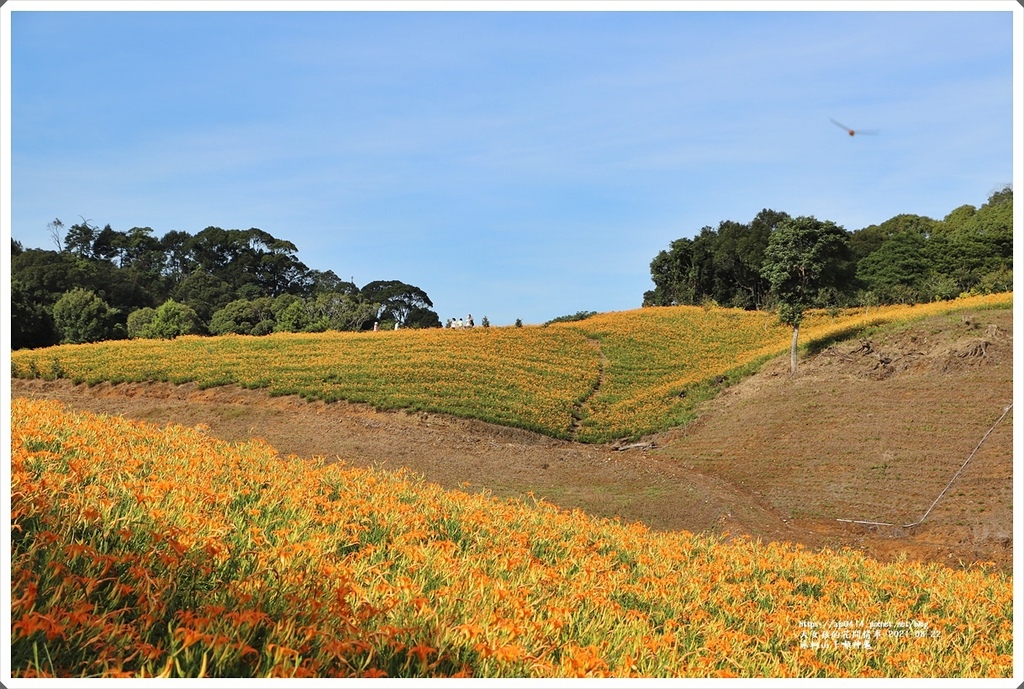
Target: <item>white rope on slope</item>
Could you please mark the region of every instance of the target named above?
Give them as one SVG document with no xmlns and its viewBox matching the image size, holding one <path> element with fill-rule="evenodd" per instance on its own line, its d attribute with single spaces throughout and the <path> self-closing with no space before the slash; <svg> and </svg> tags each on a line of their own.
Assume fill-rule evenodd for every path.
<svg viewBox="0 0 1024 689">
<path fill-rule="evenodd" d="M 863 524 L 867 525 L 888 526 L 895 526 L 895 524 L 883 522 L 863 520 L 857 520 L 837 518 L 837 521 L 849 523 Z"/>
<path fill-rule="evenodd" d="M 984 435 L 972 452 L 936 498 L 928 509 L 918 521 L 908 524 L 904 524 L 902 528 L 910 528 L 920 525 L 928 516 L 932 510 L 962 472 L 967 465 L 975 455 L 989 436 L 1013 407 L 1012 401 L 1004 410 L 1002 414 Z M 882 522 L 861 520 L 843 519 L 837 519 L 837 521 L 870 525 L 887 526 L 895 526 L 894 524 Z"/>
<path fill-rule="evenodd" d="M 932 510 L 978 451 L 984 442 L 1012 408 L 1013 404 L 1012 402 L 1004 409 L 1003 413 L 981 439 L 978 444 L 949 482 L 936 498 L 919 521 L 909 524 L 905 524 L 903 528 L 908 528 L 916 526 L 922 523 L 928 516 Z"/>
</svg>

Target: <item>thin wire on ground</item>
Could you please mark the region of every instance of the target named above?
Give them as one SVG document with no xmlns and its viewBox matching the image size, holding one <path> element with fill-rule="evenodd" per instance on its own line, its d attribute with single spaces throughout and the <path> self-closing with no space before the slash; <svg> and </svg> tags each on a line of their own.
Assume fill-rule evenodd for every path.
<svg viewBox="0 0 1024 689">
<path fill-rule="evenodd" d="M 977 453 L 986 440 L 1013 407 L 1012 401 L 1008 406 L 1005 407 L 1002 414 L 984 435 L 977 445 L 923 515 L 918 521 L 903 525 L 903 528 L 909 528 L 917 526 L 924 522 L 939 501 L 963 471 L 971 460 Z M 895 526 L 895 524 L 883 522 L 862 520 L 846 519 L 839 518 L 837 521 L 849 523 L 883 526 Z"/>
</svg>

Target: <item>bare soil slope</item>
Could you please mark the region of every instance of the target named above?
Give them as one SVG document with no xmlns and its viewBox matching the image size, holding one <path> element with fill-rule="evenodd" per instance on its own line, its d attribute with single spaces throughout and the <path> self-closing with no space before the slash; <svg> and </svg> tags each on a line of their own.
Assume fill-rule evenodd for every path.
<svg viewBox="0 0 1024 689">
<path fill-rule="evenodd" d="M 699 420 L 686 428 L 653 436 L 634 449 L 577 444 L 474 421 L 427 413 L 378 412 L 358 404 L 312 402 L 233 387 L 200 390 L 192 384 L 72 385 L 69 381 L 12 380 L 12 395 L 60 399 L 74 409 L 209 428 L 209 434 L 231 441 L 261 437 L 283 453 L 393 469 L 404 467 L 448 488 L 510 496 L 533 496 L 600 516 L 643 521 L 654 529 L 726 532 L 803 543 L 808 547 L 859 548 L 880 559 L 903 557 L 956 564 L 985 560 L 1010 568 L 1012 535 L 1012 415 L 1008 413 L 921 525 L 902 527 L 919 520 L 1012 400 L 1012 312 L 1003 310 L 931 319 L 898 331 L 841 342 L 802 361 L 799 376 L 789 378 L 787 355 L 706 405 Z M 854 524 L 838 519 L 885 522 L 896 526 Z"/>
</svg>

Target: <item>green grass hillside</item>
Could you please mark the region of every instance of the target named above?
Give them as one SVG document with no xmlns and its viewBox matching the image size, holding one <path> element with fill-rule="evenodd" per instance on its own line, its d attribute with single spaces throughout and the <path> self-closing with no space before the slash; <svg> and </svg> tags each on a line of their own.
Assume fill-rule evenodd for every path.
<svg viewBox="0 0 1024 689">
<path fill-rule="evenodd" d="M 365 402 L 381 409 L 429 410 L 532 430 L 556 437 L 595 442 L 642 435 L 684 423 L 691 417 L 696 404 L 788 347 L 791 332 L 770 313 L 699 307 L 661 307 L 597 315 L 582 321 L 555 323 L 546 327 L 413 330 L 366 333 L 278 334 L 266 336 L 183 337 L 172 340 L 130 340 L 12 352 L 12 376 L 68 379 L 78 382 L 195 382 L 203 387 L 231 384 L 264 389 L 273 395 L 297 394 L 312 400 Z M 835 314 L 811 312 L 800 330 L 803 347 L 850 335 L 874 324 L 905 321 L 957 310 L 1012 307 L 1012 293 L 921 305 L 852 310 Z"/>
</svg>

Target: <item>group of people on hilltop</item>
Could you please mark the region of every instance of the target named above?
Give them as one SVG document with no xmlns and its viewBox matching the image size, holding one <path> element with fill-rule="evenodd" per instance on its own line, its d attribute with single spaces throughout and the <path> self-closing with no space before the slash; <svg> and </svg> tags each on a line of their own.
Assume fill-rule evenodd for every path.
<svg viewBox="0 0 1024 689">
<path fill-rule="evenodd" d="M 446 328 L 458 328 L 456 329 L 467 327 L 471 328 L 474 327 L 473 315 L 469 314 L 464 322 L 461 317 L 457 318 L 452 318 L 447 321 L 445 325 Z"/>
</svg>

